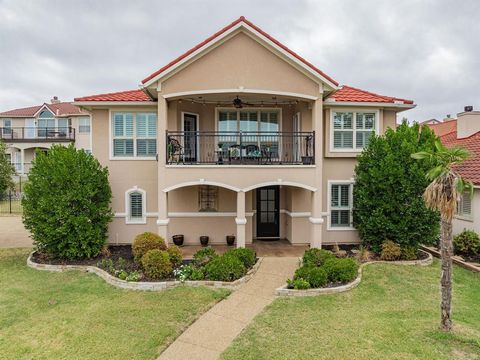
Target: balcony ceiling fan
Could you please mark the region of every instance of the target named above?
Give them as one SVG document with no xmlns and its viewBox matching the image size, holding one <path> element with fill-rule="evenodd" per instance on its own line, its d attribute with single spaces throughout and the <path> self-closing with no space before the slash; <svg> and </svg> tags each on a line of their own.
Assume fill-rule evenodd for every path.
<svg viewBox="0 0 480 360">
<path fill-rule="evenodd" d="M 253 106 L 254 104 L 243 102 L 238 96 L 234 99 L 233 100 L 233 106 L 236 108 L 243 108 L 245 106 Z"/>
</svg>

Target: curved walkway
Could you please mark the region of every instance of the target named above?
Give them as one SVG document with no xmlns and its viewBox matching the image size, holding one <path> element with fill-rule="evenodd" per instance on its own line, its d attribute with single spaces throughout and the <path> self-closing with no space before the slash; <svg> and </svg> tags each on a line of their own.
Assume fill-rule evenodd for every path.
<svg viewBox="0 0 480 360">
<path fill-rule="evenodd" d="M 186 359 L 191 360 L 200 359 L 204 360 L 217 359 L 220 355 L 240 333 L 264 307 L 271 303 L 275 297 L 275 290 L 284 284 L 288 278 L 292 277 L 299 261 L 299 257 L 265 257 L 254 276 L 226 299 L 217 304 L 204 314 L 184 332 L 162 353 L 158 359 Z"/>
<path fill-rule="evenodd" d="M 0 215 L 0 248 L 2 248 L 33 247 L 32 240 L 29 233 L 25 228 L 22 222 L 22 216 Z"/>
</svg>

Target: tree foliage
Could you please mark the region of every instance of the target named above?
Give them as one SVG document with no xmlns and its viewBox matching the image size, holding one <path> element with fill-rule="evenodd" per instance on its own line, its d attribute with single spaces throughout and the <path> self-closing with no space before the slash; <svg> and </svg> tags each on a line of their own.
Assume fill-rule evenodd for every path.
<svg viewBox="0 0 480 360">
<path fill-rule="evenodd" d="M 108 180 L 108 169 L 102 167 L 98 161 L 91 155 L 82 150 L 76 150 L 73 145 L 66 147 L 59 145 L 52 147 L 47 153 L 37 152 L 32 168 L 29 174 L 29 180 L 24 189 L 23 209 L 24 225 L 31 231 L 33 239 L 38 249 L 54 256 L 69 259 L 91 257 L 98 255 L 107 239 L 108 225 L 113 216 L 110 206 L 112 193 Z"/>
<path fill-rule="evenodd" d="M 381 244 L 386 240 L 391 240 L 402 247 L 418 247 L 420 243 L 429 244 L 433 243 L 438 239 L 439 231 L 439 217 L 437 212 L 426 207 L 422 195 L 429 182 L 426 176 L 427 172 L 435 165 L 433 160 L 422 162 L 416 161 L 410 156 L 414 153 L 434 149 L 436 137 L 432 131 L 426 127 L 420 128 L 418 124 L 410 126 L 404 121 L 397 129 L 388 129 L 384 136 L 375 136 L 371 138 L 368 146 L 358 158 L 358 164 L 355 169 L 354 204 L 354 225 L 358 230 L 362 243 L 378 253 L 381 251 Z"/>
<path fill-rule="evenodd" d="M 15 172 L 13 167 L 10 162 L 7 158 L 6 153 L 6 146 L 4 142 L 0 139 L 0 194 L 2 194 L 6 191 L 13 188 L 14 184 L 12 178 Z"/>
</svg>

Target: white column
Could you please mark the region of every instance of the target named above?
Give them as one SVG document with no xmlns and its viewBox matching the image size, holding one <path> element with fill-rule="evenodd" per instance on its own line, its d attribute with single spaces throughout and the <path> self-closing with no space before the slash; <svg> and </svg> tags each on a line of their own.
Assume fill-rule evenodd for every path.
<svg viewBox="0 0 480 360">
<path fill-rule="evenodd" d="M 312 192 L 311 201 L 311 215 L 310 219 L 311 229 L 311 233 L 310 246 L 313 248 L 321 248 L 322 244 L 322 223 L 323 225 L 322 211 L 323 203 L 322 205 L 323 183 L 323 145 L 325 140 L 323 133 L 323 104 L 322 93 L 319 97 L 316 101 L 315 99 L 312 109 L 312 123 L 315 134 L 315 165 L 316 163 L 315 172 L 315 183 L 316 191 Z"/>
<path fill-rule="evenodd" d="M 25 172 L 25 159 L 24 148 L 20 149 L 20 173 L 23 175 Z"/>
<path fill-rule="evenodd" d="M 158 170 L 158 217 L 157 222 L 158 230 L 158 234 L 164 238 L 166 243 L 170 241 L 169 237 L 168 226 L 170 220 L 168 217 L 168 194 L 163 191 L 166 186 L 165 168 L 166 158 L 166 140 L 167 118 L 167 103 L 164 97 L 159 94 L 158 99 L 157 133 L 157 148 L 158 160 L 157 164 Z"/>
<path fill-rule="evenodd" d="M 237 248 L 244 248 L 246 240 L 246 225 L 247 221 L 245 211 L 245 192 L 240 190 L 237 194 L 237 212 L 235 220 L 237 228 L 237 234 L 236 238 L 237 244 Z"/>
</svg>

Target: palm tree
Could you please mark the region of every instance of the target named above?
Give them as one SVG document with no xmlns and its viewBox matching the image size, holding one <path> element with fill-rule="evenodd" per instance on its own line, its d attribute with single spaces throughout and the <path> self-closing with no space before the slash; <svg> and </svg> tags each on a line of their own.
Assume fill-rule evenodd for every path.
<svg viewBox="0 0 480 360">
<path fill-rule="evenodd" d="M 453 252 L 452 229 L 452 219 L 460 196 L 468 189 L 472 195 L 473 189 L 472 183 L 466 181 L 453 170 L 454 165 L 458 164 L 468 159 L 470 155 L 468 151 L 460 147 L 446 148 L 438 139 L 435 144 L 435 148 L 430 151 L 425 151 L 412 154 L 413 159 L 430 159 L 435 166 L 427 172 L 427 177 L 431 182 L 426 189 L 423 195 L 426 206 L 440 212 L 441 220 L 441 258 L 442 262 L 441 285 L 441 330 L 450 331 L 452 326 L 451 313 L 452 285 L 452 258 Z"/>
</svg>

